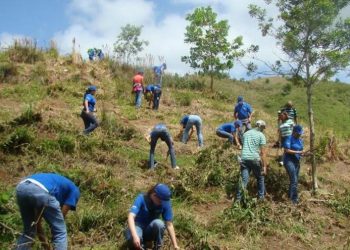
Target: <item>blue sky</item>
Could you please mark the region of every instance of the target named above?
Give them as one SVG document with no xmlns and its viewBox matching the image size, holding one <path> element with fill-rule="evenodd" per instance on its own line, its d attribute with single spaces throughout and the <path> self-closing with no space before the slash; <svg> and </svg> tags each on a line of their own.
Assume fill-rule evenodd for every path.
<svg viewBox="0 0 350 250">
<path fill-rule="evenodd" d="M 104 47 L 107 53 L 112 53 L 113 44 L 122 26 L 128 23 L 144 26 L 142 37 L 151 43 L 145 50 L 143 54 L 152 54 L 154 64 L 160 63 L 159 57 L 164 57 L 169 67 L 169 72 L 186 73 L 192 70 L 180 60 L 181 56 L 188 54 L 189 46 L 183 43 L 186 24 L 185 16 L 195 8 L 201 6 L 211 5 L 218 14 L 220 19 L 228 19 L 231 27 L 230 32 L 231 39 L 239 35 L 243 36 L 245 44 L 259 44 L 261 50 L 259 54 L 260 58 L 267 61 L 273 61 L 279 56 L 280 52 L 271 38 L 262 38 L 256 24 L 249 16 L 247 9 L 249 3 L 261 4 L 262 0 L 150 0 L 22 0 L 0 0 L 0 41 L 2 47 L 6 47 L 17 37 L 30 37 L 36 39 L 40 46 L 47 46 L 52 39 L 56 41 L 61 53 L 69 53 L 72 48 L 72 40 L 75 36 L 77 43 L 77 48 L 85 58 L 88 47 Z M 246 72 L 242 67 L 237 66 L 229 73 L 236 78 L 246 77 Z M 349 76 L 343 73 L 337 76 L 343 81 L 350 82 Z M 344 11 L 343 16 L 350 16 L 350 7 Z M 271 14 L 275 14 L 276 10 L 270 9 Z"/>
</svg>

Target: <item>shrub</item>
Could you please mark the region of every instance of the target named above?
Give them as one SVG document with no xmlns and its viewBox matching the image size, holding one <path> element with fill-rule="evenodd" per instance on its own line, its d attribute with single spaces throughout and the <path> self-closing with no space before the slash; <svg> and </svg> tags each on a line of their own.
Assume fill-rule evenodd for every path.
<svg viewBox="0 0 350 250">
<path fill-rule="evenodd" d="M 290 83 L 285 84 L 282 88 L 282 93 L 280 93 L 284 96 L 289 95 L 292 89 L 292 84 Z"/>
<path fill-rule="evenodd" d="M 4 152 L 11 153 L 23 153 L 25 148 L 26 148 L 33 142 L 34 138 L 32 134 L 27 128 L 23 127 L 19 127 L 11 134 L 9 136 L 5 142 L 1 144 L 1 147 Z"/>
<path fill-rule="evenodd" d="M 31 125 L 42 121 L 42 117 L 40 113 L 35 113 L 30 105 L 21 115 L 10 122 L 10 125 L 16 126 L 19 125 Z"/>
<path fill-rule="evenodd" d="M 181 95 L 177 96 L 176 97 L 176 102 L 177 102 L 179 106 L 191 106 L 192 100 L 192 96 L 187 93 L 182 93 Z"/>
<path fill-rule="evenodd" d="M 0 62 L 0 82 L 4 82 L 8 80 L 9 78 L 17 75 L 17 69 L 14 63 L 10 62 Z"/>
<path fill-rule="evenodd" d="M 12 62 L 26 63 L 30 63 L 32 64 L 43 59 L 43 53 L 37 47 L 37 45 L 35 41 L 25 38 L 27 39 L 15 40 L 13 45 L 9 48 L 7 50 L 9 57 Z"/>
<path fill-rule="evenodd" d="M 49 83 L 49 76 L 46 67 L 46 65 L 42 63 L 37 63 L 39 64 L 36 64 L 31 73 L 31 80 L 37 81 L 41 83 L 41 84 L 45 84 Z"/>
<path fill-rule="evenodd" d="M 60 135 L 59 139 L 58 140 L 58 144 L 61 151 L 65 153 L 73 153 L 75 149 L 75 141 L 73 137 L 66 135 Z"/>
</svg>

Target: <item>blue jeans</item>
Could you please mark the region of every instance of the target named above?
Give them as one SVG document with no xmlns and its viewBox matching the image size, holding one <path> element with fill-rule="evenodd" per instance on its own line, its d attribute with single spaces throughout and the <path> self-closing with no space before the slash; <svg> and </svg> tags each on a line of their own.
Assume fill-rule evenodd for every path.
<svg viewBox="0 0 350 250">
<path fill-rule="evenodd" d="M 148 241 L 153 241 L 154 245 L 154 249 L 159 249 L 162 245 L 165 228 L 165 225 L 163 221 L 159 219 L 155 219 L 146 227 L 142 228 L 141 226 L 137 225 L 136 226 L 136 230 L 137 234 L 140 239 L 141 243 L 141 246 L 145 249 L 144 243 Z M 125 232 L 125 236 L 127 241 L 130 248 L 133 249 L 133 241 L 131 233 L 129 229 L 128 228 Z"/>
<path fill-rule="evenodd" d="M 158 87 L 154 90 L 153 95 L 153 108 L 154 110 L 158 110 L 160 101 L 160 99 L 162 92 L 159 86 L 159 89 Z"/>
<path fill-rule="evenodd" d="M 155 84 L 158 85 L 162 86 L 162 74 L 158 74 L 160 75 L 156 74 L 155 79 Z"/>
<path fill-rule="evenodd" d="M 176 163 L 175 152 L 174 148 L 172 144 L 171 137 L 168 131 L 164 130 L 153 130 L 151 134 L 151 140 L 150 144 L 151 148 L 150 147 L 149 164 L 149 168 L 154 168 L 154 164 L 155 160 L 154 157 L 156 145 L 159 138 L 164 141 L 167 144 L 171 160 L 171 165 L 174 169 L 176 167 Z"/>
<path fill-rule="evenodd" d="M 194 125 L 196 128 L 196 129 L 199 147 L 203 146 L 203 142 L 202 127 L 202 121 L 200 117 L 196 115 L 190 115 L 187 123 L 183 133 L 182 142 L 186 144 L 188 140 L 189 136 L 189 132 Z"/>
<path fill-rule="evenodd" d="M 80 116 L 83 120 L 85 129 L 83 132 L 84 134 L 88 134 L 94 131 L 99 125 L 99 123 L 96 117 L 91 113 L 87 113 L 83 110 Z"/>
<path fill-rule="evenodd" d="M 234 144 L 234 136 L 230 133 L 227 132 L 223 130 L 217 130 L 216 133 L 219 137 L 223 138 L 227 138 L 230 143 L 233 144 Z"/>
<path fill-rule="evenodd" d="M 257 180 L 258 186 L 258 195 L 259 199 L 263 199 L 264 197 L 265 192 L 264 177 L 261 173 L 261 164 L 259 160 L 242 160 L 241 165 L 241 173 L 243 189 L 245 189 L 248 183 L 249 179 L 250 172 L 252 171 Z M 241 187 L 238 187 L 237 192 L 237 194 L 236 199 L 240 201 L 242 197 L 241 196 Z"/>
<path fill-rule="evenodd" d="M 54 247 L 55 250 L 67 250 L 67 233 L 63 215 L 60 208 L 60 205 L 56 198 L 38 186 L 28 181 L 19 184 L 16 189 L 16 196 L 24 228 L 22 235 L 18 238 L 17 245 L 17 250 L 24 250 L 31 249 L 31 246 L 36 235 L 36 225 L 32 225 L 32 223 L 37 221 L 43 208 L 44 209 L 42 215 L 47 223 L 49 224 L 51 230 Z"/>
<path fill-rule="evenodd" d="M 136 108 L 140 108 L 141 107 L 142 97 L 142 90 L 138 90 L 140 91 L 136 91 L 135 94 L 135 104 Z"/>
<path fill-rule="evenodd" d="M 300 165 L 300 161 L 295 157 L 284 157 L 284 166 L 286 170 L 289 177 L 290 183 L 289 185 L 288 196 L 292 201 L 295 204 L 299 203 L 298 202 L 298 194 L 297 190 L 299 175 Z"/>
</svg>

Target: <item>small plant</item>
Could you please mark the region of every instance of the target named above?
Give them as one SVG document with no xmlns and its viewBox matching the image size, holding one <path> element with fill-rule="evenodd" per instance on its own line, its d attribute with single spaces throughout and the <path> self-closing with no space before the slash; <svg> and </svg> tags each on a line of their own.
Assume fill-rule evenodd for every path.
<svg viewBox="0 0 350 250">
<path fill-rule="evenodd" d="M 285 84 L 282 88 L 282 93 L 280 93 L 284 96 L 289 95 L 292 89 L 292 84 L 290 83 Z"/>
<path fill-rule="evenodd" d="M 14 126 L 21 125 L 31 125 L 42 121 L 42 117 L 40 113 L 35 113 L 32 108 L 32 106 L 29 106 L 21 115 L 10 122 L 10 125 Z"/>
<path fill-rule="evenodd" d="M 191 106 L 192 101 L 192 97 L 188 94 L 183 93 L 182 95 L 176 97 L 176 99 L 177 103 L 181 106 Z"/>
<path fill-rule="evenodd" d="M 17 75 L 17 69 L 14 63 L 10 62 L 0 62 L 0 82 L 4 82 L 8 80 L 12 77 Z"/>
<path fill-rule="evenodd" d="M 65 135 L 60 135 L 59 139 L 58 140 L 58 144 L 61 151 L 65 153 L 73 153 L 75 149 L 75 140 L 71 136 Z"/>
<path fill-rule="evenodd" d="M 32 64 L 43 59 L 43 53 L 37 47 L 36 41 L 26 38 L 24 39 L 19 39 L 15 40 L 13 45 L 9 48 L 8 47 L 7 52 L 11 61 L 14 62 L 24 63 L 28 63 Z"/>
<path fill-rule="evenodd" d="M 25 148 L 26 148 L 33 142 L 34 138 L 34 137 L 30 131 L 25 127 L 19 127 L 11 134 L 9 136 L 5 142 L 1 144 L 1 147 L 4 152 L 16 154 L 17 153 L 23 153 Z"/>
</svg>

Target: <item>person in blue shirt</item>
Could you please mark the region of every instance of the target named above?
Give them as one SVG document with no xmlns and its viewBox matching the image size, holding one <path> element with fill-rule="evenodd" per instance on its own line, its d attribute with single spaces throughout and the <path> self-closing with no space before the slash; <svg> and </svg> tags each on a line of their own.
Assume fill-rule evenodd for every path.
<svg viewBox="0 0 350 250">
<path fill-rule="evenodd" d="M 303 139 L 302 141 L 301 136 L 303 133 L 303 129 L 301 125 L 297 125 L 293 127 L 292 134 L 285 140 L 283 142 L 284 153 L 283 158 L 283 165 L 284 165 L 290 180 L 288 195 L 294 205 L 298 203 L 298 194 L 297 189 L 299 176 L 300 166 L 300 161 L 302 156 L 304 153 Z"/>
<path fill-rule="evenodd" d="M 173 144 L 174 144 L 173 140 L 168 130 L 164 124 L 160 123 L 161 124 L 158 124 L 152 129 L 150 133 L 146 135 L 146 139 L 150 144 L 149 166 L 150 169 L 153 169 L 156 165 L 157 163 L 154 156 L 155 154 L 155 150 L 158 139 L 160 139 L 166 143 L 168 147 L 168 156 L 170 153 L 171 164 L 172 168 L 178 170 L 179 168 L 176 164 L 175 152 Z"/>
<path fill-rule="evenodd" d="M 253 110 L 250 105 L 246 102 L 245 102 L 243 97 L 242 96 L 238 96 L 237 101 L 237 103 L 234 109 L 234 116 L 235 120 L 240 120 L 242 123 L 242 131 L 244 132 L 250 129 L 251 129 L 251 122 L 253 111 Z"/>
<path fill-rule="evenodd" d="M 96 92 L 97 88 L 96 86 L 89 86 L 84 95 L 83 100 L 83 108 L 81 114 L 81 119 L 82 117 L 84 123 L 85 129 L 82 133 L 86 135 L 88 134 L 95 130 L 99 125 L 99 123 L 97 119 L 95 114 L 96 110 L 95 106 L 96 104 L 96 100 L 94 96 Z"/>
<path fill-rule="evenodd" d="M 162 92 L 161 85 L 157 84 L 153 86 L 153 92 L 152 90 L 153 96 L 153 110 L 158 110 L 160 101 L 160 96 L 161 98 Z"/>
<path fill-rule="evenodd" d="M 197 115 L 186 115 L 184 116 L 183 116 L 180 122 L 181 127 L 180 134 L 182 133 L 182 142 L 186 144 L 191 136 L 193 132 L 193 126 L 197 127 L 196 128 L 198 142 L 198 146 L 201 147 L 203 146 L 203 142 L 202 125 L 202 119 Z"/>
<path fill-rule="evenodd" d="M 168 186 L 159 182 L 146 193 L 142 193 L 138 195 L 129 211 L 128 218 L 128 228 L 125 232 L 125 236 L 129 246 L 132 249 L 146 249 L 146 242 L 153 242 L 153 249 L 157 250 L 161 248 L 163 241 L 164 232 L 166 227 L 174 248 L 179 249 L 176 238 L 175 231 L 172 221 L 173 221 L 173 213 L 170 199 L 171 197 L 171 192 Z M 159 219 L 161 216 L 163 220 Z"/>
<path fill-rule="evenodd" d="M 151 108 L 151 107 L 154 102 L 153 98 L 154 99 L 153 95 L 154 87 L 154 85 L 152 84 L 150 84 L 146 86 L 144 94 L 146 99 L 148 102 L 149 108 Z"/>
<path fill-rule="evenodd" d="M 41 223 L 42 217 L 49 224 L 52 236 L 52 241 L 54 245 L 54 249 L 64 250 L 67 249 L 67 232 L 64 220 L 69 210 L 75 210 L 80 197 L 80 193 L 79 189 L 72 181 L 65 177 L 54 173 L 37 173 L 23 179 L 16 187 L 16 196 L 24 228 L 22 233 L 17 242 L 17 249 L 23 250 L 26 249 L 30 249 L 34 242 L 37 233 L 44 249 L 51 249 L 46 239 Z"/>
<path fill-rule="evenodd" d="M 167 67 L 166 63 L 164 63 L 159 66 L 154 66 L 153 69 L 154 74 L 155 78 L 155 84 L 160 86 L 161 88 L 162 84 L 162 76 L 164 72 L 164 71 Z"/>
<path fill-rule="evenodd" d="M 242 149 L 241 143 L 242 143 L 243 134 L 242 134 L 240 129 L 242 125 L 241 121 L 238 120 L 233 123 L 226 123 L 222 124 L 217 128 L 216 133 L 219 137 L 223 138 L 227 138 L 228 140 L 232 145 L 235 144 L 237 145 L 238 149 Z"/>
<path fill-rule="evenodd" d="M 89 48 L 88 51 L 88 56 L 90 61 L 93 61 L 95 56 L 95 50 L 91 48 Z"/>
</svg>

